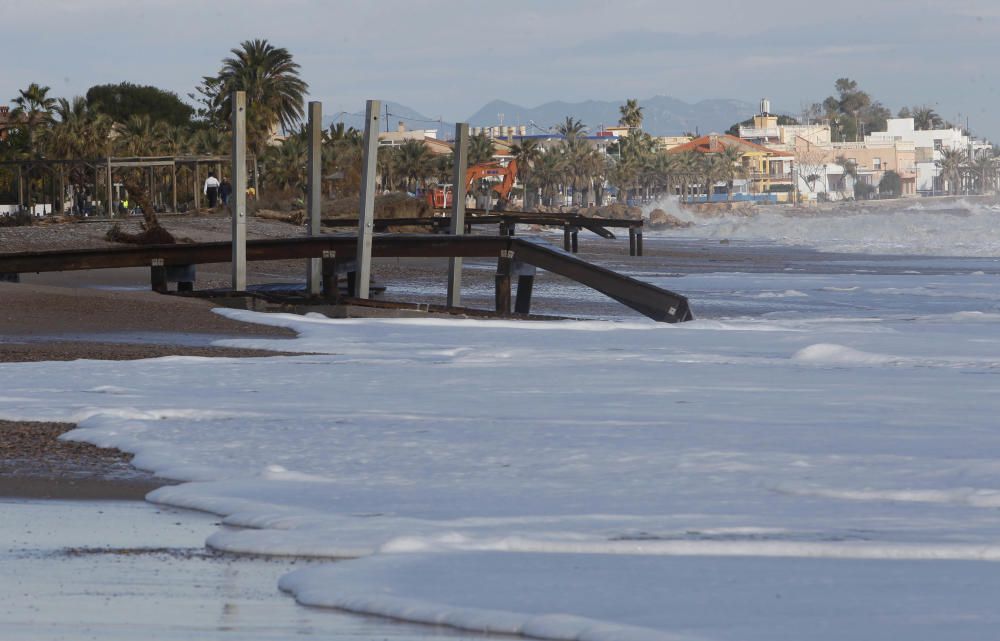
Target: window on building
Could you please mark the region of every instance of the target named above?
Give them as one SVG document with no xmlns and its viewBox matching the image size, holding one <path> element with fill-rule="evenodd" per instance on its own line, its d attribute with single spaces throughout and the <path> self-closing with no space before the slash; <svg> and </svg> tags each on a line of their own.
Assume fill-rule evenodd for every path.
<svg viewBox="0 0 1000 641">
<path fill-rule="evenodd" d="M 877 157 L 873 159 L 873 168 L 876 170 L 880 170 L 882 167 L 881 159 Z"/>
<path fill-rule="evenodd" d="M 943 139 L 934 139 L 933 141 L 933 145 L 934 149 L 938 151 L 942 149 L 943 143 Z"/>
</svg>

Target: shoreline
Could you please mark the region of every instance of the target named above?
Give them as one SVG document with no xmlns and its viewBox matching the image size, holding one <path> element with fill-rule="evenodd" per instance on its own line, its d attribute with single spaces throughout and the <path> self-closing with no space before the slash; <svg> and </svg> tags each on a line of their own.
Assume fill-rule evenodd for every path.
<svg viewBox="0 0 1000 641">
<path fill-rule="evenodd" d="M 76 424 L 68 423 L 0 420 L 0 498 L 86 500 L 143 500 L 147 493 L 157 488 L 177 483 L 135 468 L 131 465 L 132 455 L 116 449 L 102 448 L 89 444 L 59 439 L 61 435 L 76 428 Z"/>
<path fill-rule="evenodd" d="M 86 359 L 119 361 L 174 356 L 249 358 L 299 354 L 286 352 L 211 346 L 213 340 L 241 336 L 292 338 L 296 333 L 280 328 L 237 322 L 216 314 L 208 301 L 163 296 L 149 291 L 94 288 L 101 282 L 82 271 L 50 275 L 46 283 L 0 283 L 0 363 L 23 364 Z M 58 438 L 77 426 L 73 423 L 3 420 L 0 414 L 0 498 L 86 500 L 142 500 L 149 491 L 175 482 L 132 467 L 131 454 Z M 127 283 L 133 274 L 116 274 Z"/>
</svg>

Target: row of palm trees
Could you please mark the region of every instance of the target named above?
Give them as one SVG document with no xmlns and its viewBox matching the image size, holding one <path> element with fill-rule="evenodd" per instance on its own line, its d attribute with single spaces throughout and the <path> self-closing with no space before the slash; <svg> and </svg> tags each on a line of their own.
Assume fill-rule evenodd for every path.
<svg viewBox="0 0 1000 641">
<path fill-rule="evenodd" d="M 299 194 L 305 189 L 307 146 L 304 131 L 295 131 L 302 121 L 306 83 L 298 77 L 298 66 L 287 51 L 262 40 L 251 40 L 234 49 L 215 76 L 205 76 L 198 88 L 199 120 L 188 126 L 172 126 L 139 114 L 118 123 L 83 98 L 52 98 L 49 88 L 34 83 L 13 99 L 16 133 L 0 146 L 0 158 L 33 158 L 90 159 L 110 156 L 225 155 L 229 153 L 230 94 L 237 89 L 248 92 L 247 135 L 259 189 Z M 634 99 L 622 104 L 620 121 L 631 133 L 607 150 L 600 150 L 586 138 L 587 128 L 582 122 L 568 117 L 556 128 L 562 140 L 542 144 L 528 138 L 513 147 L 526 206 L 602 202 L 609 187 L 631 200 L 652 198 L 664 193 L 694 193 L 722 182 L 730 193 L 733 180 L 742 172 L 735 149 L 716 154 L 670 154 L 658 149 L 652 137 L 642 131 L 643 110 Z M 378 168 L 381 189 L 415 191 L 452 179 L 452 155 L 435 155 L 421 141 L 406 141 L 403 145 L 379 148 Z M 356 194 L 360 186 L 362 147 L 361 133 L 339 123 L 323 133 L 323 174 L 327 193 L 333 197 Z M 494 157 L 494 143 L 483 133 L 470 138 L 469 164 L 485 163 Z M 96 168 L 74 170 L 69 183 L 92 184 L 96 181 Z M 279 144 L 273 144 L 278 128 L 294 132 Z"/>
<path fill-rule="evenodd" d="M 997 158 L 987 154 L 982 154 L 972 158 L 963 150 L 951 149 L 941 149 L 941 159 L 935 161 L 944 182 L 943 189 L 952 195 L 975 193 L 984 193 L 998 189 L 998 171 Z"/>
<path fill-rule="evenodd" d="M 651 200 L 663 195 L 679 193 L 690 196 L 710 192 L 715 185 L 723 184 L 730 198 L 734 180 L 746 176 L 738 147 L 724 147 L 717 153 L 670 153 L 659 148 L 652 137 L 637 128 L 606 152 L 600 150 L 585 137 L 587 127 L 578 120 L 568 118 L 555 129 L 562 139 L 543 143 L 529 137 L 512 146 L 510 154 L 516 162 L 525 207 L 560 205 L 569 202 L 577 206 L 605 202 L 608 189 L 618 191 L 620 201 Z M 439 183 L 450 183 L 453 178 L 453 154 L 435 155 L 421 141 L 409 140 L 400 145 L 380 147 L 377 161 L 379 186 L 381 190 L 417 192 Z M 357 194 L 362 157 L 360 132 L 337 124 L 324 133 L 322 172 L 327 193 L 333 197 Z M 307 152 L 305 132 L 299 132 L 263 155 L 263 176 L 272 186 L 290 193 L 299 193 L 305 189 Z M 493 142 L 484 134 L 470 137 L 469 164 L 488 162 L 494 155 Z"/>
<path fill-rule="evenodd" d="M 260 174 L 256 167 L 259 157 L 271 152 L 269 143 L 278 131 L 294 129 L 303 119 L 303 99 L 309 86 L 298 76 L 299 66 L 286 49 L 273 46 L 265 40 L 250 40 L 233 49 L 217 74 L 205 77 L 198 88 L 199 118 L 184 126 L 173 126 L 145 115 L 134 115 L 124 120 L 116 121 L 82 97 L 54 98 L 49 87 L 33 83 L 12 100 L 10 133 L 0 141 L 0 160 L 90 160 L 112 156 L 205 155 L 227 155 L 230 148 L 229 118 L 231 111 L 230 96 L 234 90 L 247 92 L 247 136 L 255 181 Z M 42 170 L 36 162 L 23 176 L 29 205 L 45 188 L 46 179 L 51 186 L 51 170 Z M 69 171 L 69 183 L 81 191 L 96 181 L 98 168 L 82 164 Z M 14 184 L 17 170 L 9 168 L 1 171 L 0 184 Z"/>
</svg>

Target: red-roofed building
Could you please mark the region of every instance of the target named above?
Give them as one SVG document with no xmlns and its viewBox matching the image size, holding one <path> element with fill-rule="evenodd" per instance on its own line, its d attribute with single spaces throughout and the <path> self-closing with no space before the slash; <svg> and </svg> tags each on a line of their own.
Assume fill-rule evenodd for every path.
<svg viewBox="0 0 1000 641">
<path fill-rule="evenodd" d="M 733 186 L 746 188 L 746 193 L 756 194 L 769 193 L 790 193 L 793 183 L 792 174 L 794 153 L 776 150 L 727 134 L 713 134 L 696 138 L 687 143 L 679 145 L 668 150 L 669 155 L 690 152 L 705 154 L 721 154 L 725 149 L 733 147 L 741 151 L 740 163 L 746 177 L 743 181 L 736 181 Z"/>
</svg>

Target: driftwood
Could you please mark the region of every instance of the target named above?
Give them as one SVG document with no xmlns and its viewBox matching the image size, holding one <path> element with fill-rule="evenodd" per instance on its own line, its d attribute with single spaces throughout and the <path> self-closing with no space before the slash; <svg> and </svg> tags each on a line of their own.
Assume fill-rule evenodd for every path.
<svg viewBox="0 0 1000 641">
<path fill-rule="evenodd" d="M 267 209 L 258 209 L 255 214 L 256 217 L 270 220 L 275 220 L 288 223 L 295 225 L 302 225 L 305 221 L 306 215 L 303 210 L 296 210 L 288 212 L 278 211 Z"/>
<path fill-rule="evenodd" d="M 168 244 L 175 244 L 177 241 L 174 236 L 161 225 L 150 201 L 146 190 L 143 186 L 141 181 L 131 174 L 123 181 L 129 195 L 142 210 L 144 219 L 139 233 L 132 233 L 123 231 L 117 222 L 107 233 L 105 237 L 108 241 L 121 243 L 145 245 Z"/>
</svg>

